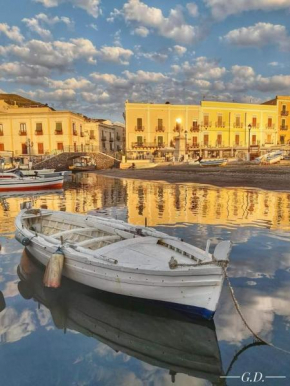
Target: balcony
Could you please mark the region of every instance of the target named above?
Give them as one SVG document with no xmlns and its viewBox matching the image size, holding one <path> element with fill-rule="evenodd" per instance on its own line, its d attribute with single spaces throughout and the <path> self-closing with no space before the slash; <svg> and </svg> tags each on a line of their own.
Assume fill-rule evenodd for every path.
<svg viewBox="0 0 290 386">
<path fill-rule="evenodd" d="M 212 127 L 212 122 L 201 122 L 200 126 L 202 127 L 200 128 L 205 128 Z"/>
<path fill-rule="evenodd" d="M 73 136 L 77 136 L 78 134 L 76 129 L 74 129 L 73 132 Z"/>
<path fill-rule="evenodd" d="M 106 136 L 102 136 L 101 139 L 101 141 L 105 141 L 103 142 L 107 141 L 107 140 Z"/>
<path fill-rule="evenodd" d="M 288 116 L 289 115 L 289 111 L 285 110 L 282 110 L 281 112 L 281 116 Z"/>
<path fill-rule="evenodd" d="M 218 148 L 222 148 L 226 146 L 225 145 L 224 142 L 216 142 L 215 146 Z"/>
<path fill-rule="evenodd" d="M 114 142 L 114 139 L 112 138 L 110 138 L 109 141 L 109 142 L 113 143 L 111 142 Z"/>
<path fill-rule="evenodd" d="M 118 141 L 122 140 L 121 139 L 121 138 L 118 134 L 116 137 L 117 142 Z"/>
<path fill-rule="evenodd" d="M 165 127 L 163 126 L 157 126 L 155 129 L 156 132 L 164 132 L 165 131 Z"/>
<path fill-rule="evenodd" d="M 234 126 L 232 127 L 241 129 L 245 126 L 244 125 L 243 123 L 237 123 L 237 122 L 232 125 Z"/>
<path fill-rule="evenodd" d="M 35 133 L 36 137 L 38 135 L 43 135 L 43 130 L 36 130 Z"/>
<path fill-rule="evenodd" d="M 80 132 L 80 137 L 84 137 L 85 136 L 83 132 Z"/>
<path fill-rule="evenodd" d="M 225 122 L 216 122 L 215 125 L 216 128 L 225 128 Z"/>
<path fill-rule="evenodd" d="M 55 135 L 63 135 L 63 130 L 55 130 Z"/>
<path fill-rule="evenodd" d="M 273 124 L 271 125 L 266 125 L 266 129 L 270 129 L 269 130 L 275 129 L 275 125 Z"/>
<path fill-rule="evenodd" d="M 200 129 L 199 125 L 195 125 L 190 127 L 190 132 L 199 132 L 200 130 Z"/>
<path fill-rule="evenodd" d="M 143 126 L 135 126 L 135 131 L 138 132 L 143 132 L 145 129 L 145 127 Z"/>
<path fill-rule="evenodd" d="M 174 132 L 175 132 L 179 133 L 180 131 L 180 133 L 183 132 L 183 128 L 180 126 L 174 126 L 173 131 Z"/>
<path fill-rule="evenodd" d="M 190 150 L 197 149 L 199 148 L 199 144 L 197 143 L 193 144 L 188 145 L 188 147 Z"/>
<path fill-rule="evenodd" d="M 95 140 L 95 135 L 94 134 L 90 134 L 89 139 L 91 140 Z"/>
<path fill-rule="evenodd" d="M 139 142 L 135 142 L 133 143 L 132 144 L 132 148 L 161 148 L 165 147 L 165 144 L 163 143 L 157 143 Z"/>
<path fill-rule="evenodd" d="M 253 130 L 254 129 L 259 129 L 260 128 L 260 124 L 258 123 L 254 124 L 254 123 L 251 124 Z"/>
<path fill-rule="evenodd" d="M 288 125 L 281 125 L 280 128 L 280 130 L 288 130 Z"/>
<path fill-rule="evenodd" d="M 20 136 L 27 136 L 27 131 L 25 130 L 20 130 L 19 133 Z"/>
</svg>

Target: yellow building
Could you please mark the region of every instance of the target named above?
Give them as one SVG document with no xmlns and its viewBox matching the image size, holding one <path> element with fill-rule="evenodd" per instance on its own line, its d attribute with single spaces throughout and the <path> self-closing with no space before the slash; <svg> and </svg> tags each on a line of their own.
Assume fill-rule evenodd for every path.
<svg viewBox="0 0 290 386">
<path fill-rule="evenodd" d="M 56 111 L 50 107 L 13 94 L 0 94 L 0 152 L 10 152 L 13 157 L 17 157 L 25 159 L 27 156 L 36 157 L 53 154 L 64 151 L 100 151 L 110 154 L 124 149 L 124 144 L 120 142 L 119 138 L 121 129 L 125 129 L 119 124 L 115 125 L 111 122 L 103 119 L 91 119 L 82 115 L 69 111 Z M 104 147 L 101 135 L 108 138 L 108 145 Z"/>
<path fill-rule="evenodd" d="M 276 96 L 276 98 L 270 101 L 266 102 L 265 101 L 265 105 L 272 105 L 276 107 L 276 111 L 278 118 L 278 144 L 283 145 L 288 144 L 289 146 L 290 142 L 290 117 L 289 113 L 290 107 L 290 96 Z"/>
<path fill-rule="evenodd" d="M 257 104 L 248 104 L 224 102 L 202 101 L 200 105 L 182 105 L 135 103 L 131 103 L 127 101 L 125 105 L 126 115 L 126 138 L 127 154 L 135 157 L 165 152 L 174 147 L 178 138 L 184 137 L 188 153 L 194 155 L 198 154 L 209 155 L 222 155 L 219 153 L 227 151 L 233 155 L 238 150 L 247 150 L 251 146 L 265 148 L 277 144 L 278 138 L 277 132 L 278 124 L 277 108 L 273 105 Z"/>
</svg>

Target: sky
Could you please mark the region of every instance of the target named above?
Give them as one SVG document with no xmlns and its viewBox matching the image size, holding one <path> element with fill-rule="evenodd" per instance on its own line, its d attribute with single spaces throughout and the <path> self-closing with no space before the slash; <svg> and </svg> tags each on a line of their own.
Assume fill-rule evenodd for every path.
<svg viewBox="0 0 290 386">
<path fill-rule="evenodd" d="M 195 2 L 170 0 L 18 0 L 9 1 L 0 0 L 0 92 L 14 93 L 48 104 L 56 109 L 67 109 L 96 118 L 104 118 L 122 121 L 125 101 L 138 102 L 189 104 L 199 104 L 202 99 L 259 103 L 273 98 L 277 95 L 290 95 L 290 0 L 200 0 Z"/>
</svg>

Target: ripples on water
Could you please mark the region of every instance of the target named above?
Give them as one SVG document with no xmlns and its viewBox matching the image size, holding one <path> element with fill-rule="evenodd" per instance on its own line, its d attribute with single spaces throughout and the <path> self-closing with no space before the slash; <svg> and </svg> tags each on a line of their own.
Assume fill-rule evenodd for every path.
<svg viewBox="0 0 290 386">
<path fill-rule="evenodd" d="M 272 348 L 256 344 L 235 310 L 228 289 L 224 287 L 214 324 L 194 323 L 171 314 L 162 314 L 162 310 L 146 309 L 141 304 L 115 304 L 113 297 L 108 299 L 83 288 L 64 286 L 58 294 L 44 291 L 34 275 L 35 268 L 26 262 L 26 276 L 19 279 L 17 271 L 23 249 L 13 238 L 14 219 L 19 211 L 19 206 L 27 197 L 0 197 L 1 236 L 0 289 L 5 297 L 0 299 L 0 384 L 5 386 L 32 385 L 53 386 L 62 385 L 170 385 L 174 378 L 177 385 L 203 385 L 217 384 L 221 371 L 230 375 L 240 375 L 246 372 L 260 371 L 266 375 L 285 375 L 287 380 L 265 380 L 264 385 L 290 385 L 290 356 Z M 83 174 L 66 183 L 65 190 L 32 196 L 35 207 L 83 213 L 98 211 L 103 215 L 127 220 L 131 223 L 152 226 L 204 248 L 207 237 L 217 242 L 219 238 L 231 239 L 234 244 L 228 272 L 244 314 L 252 328 L 262 337 L 280 347 L 290 350 L 290 251 L 289 247 L 290 215 L 290 194 L 257 190 L 212 188 L 208 186 L 188 184 L 179 185 L 126 180 L 109 179 L 91 174 Z M 240 380 L 232 379 L 225 383 L 231 385 L 243 384 Z"/>
</svg>

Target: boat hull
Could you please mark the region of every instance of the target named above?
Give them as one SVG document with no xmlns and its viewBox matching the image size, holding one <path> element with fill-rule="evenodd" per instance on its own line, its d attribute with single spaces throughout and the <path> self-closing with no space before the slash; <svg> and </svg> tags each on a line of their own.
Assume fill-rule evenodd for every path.
<svg viewBox="0 0 290 386">
<path fill-rule="evenodd" d="M 220 295 L 223 283 L 223 272 L 220 267 L 216 267 L 210 276 L 207 268 L 202 269 L 198 272 L 194 274 L 190 274 L 173 272 L 175 275 L 156 274 L 152 276 L 142 272 L 138 273 L 128 270 L 119 270 L 115 267 L 109 267 L 97 264 L 93 265 L 78 261 L 65 252 L 65 263 L 63 273 L 65 277 L 85 285 L 104 291 L 129 297 L 141 298 L 151 302 L 158 303 L 167 307 L 179 310 L 188 314 L 210 320 L 214 316 Z M 39 245 L 32 241 L 26 248 L 29 252 L 37 261 L 46 266 L 51 256 L 56 250 L 45 248 Z"/>
<path fill-rule="evenodd" d="M 24 191 L 29 191 L 49 189 L 61 189 L 63 186 L 63 176 L 60 177 L 52 178 L 31 179 L 9 179 L 9 181 L 4 181 L 4 179 L 0 180 L 0 192 Z"/>
</svg>

